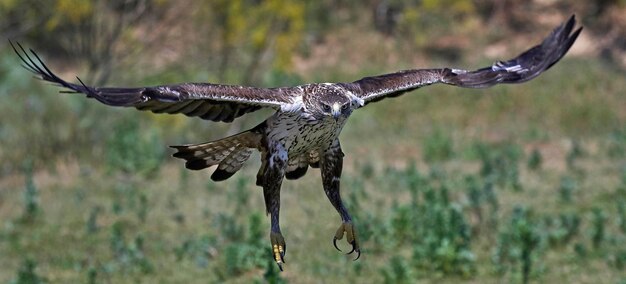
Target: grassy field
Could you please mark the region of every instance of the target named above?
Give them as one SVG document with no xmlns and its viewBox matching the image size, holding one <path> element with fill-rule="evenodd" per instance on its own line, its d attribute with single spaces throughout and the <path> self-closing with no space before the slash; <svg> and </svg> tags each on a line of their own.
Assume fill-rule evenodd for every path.
<svg viewBox="0 0 626 284">
<path fill-rule="evenodd" d="M 623 92 L 626 88 L 623 72 L 593 59 L 567 59 L 540 78 L 524 85 L 495 87 L 487 90 L 465 90 L 437 85 L 356 111 L 341 136 L 346 156 L 343 179 L 343 195 L 355 218 L 364 253 L 357 262 L 332 248 L 332 235 L 341 221 L 323 193 L 318 170 L 312 170 L 300 180 L 283 183 L 281 225 L 289 247 L 284 273 L 279 273 L 270 256 L 268 239 L 269 219 L 265 217 L 261 190 L 253 184 L 259 158 L 251 159 L 241 172 L 222 184 L 209 181 L 210 171 L 187 172 L 180 161 L 172 159 L 166 145 L 199 142 L 217 138 L 229 131 L 226 125 L 107 108 L 77 96 L 58 98 L 55 88 L 32 82 L 8 52 L 0 59 L 1 88 L 5 101 L 0 107 L 2 164 L 0 170 L 0 283 L 251 283 L 415 283 L 519 283 L 525 281 L 547 283 L 626 283 L 626 99 Z M 264 114 L 257 114 L 244 120 L 244 127 L 256 124 Z"/>
</svg>

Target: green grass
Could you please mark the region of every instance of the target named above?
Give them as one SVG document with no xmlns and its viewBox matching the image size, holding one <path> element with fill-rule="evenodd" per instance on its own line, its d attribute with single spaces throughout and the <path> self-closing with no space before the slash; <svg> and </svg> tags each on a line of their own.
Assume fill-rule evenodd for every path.
<svg viewBox="0 0 626 284">
<path fill-rule="evenodd" d="M 563 203 L 559 194 L 560 170 L 549 168 L 533 173 L 521 168 L 522 192 L 496 185 L 491 189 L 474 161 L 451 161 L 434 170 L 421 163 L 416 166 L 389 165 L 389 169 L 375 169 L 371 177 L 363 177 L 356 162 L 350 162 L 343 179 L 344 194 L 355 216 L 363 246 L 363 256 L 357 263 L 335 251 L 330 240 L 339 219 L 323 194 L 315 171 L 300 181 L 286 182 L 283 192 L 283 231 L 289 244 L 286 271 L 278 276 L 292 282 L 341 281 L 347 279 L 370 282 L 395 281 L 408 277 L 407 284 L 416 280 L 442 282 L 470 281 L 477 282 L 522 281 L 524 266 L 529 265 L 529 280 L 543 282 L 562 281 L 587 283 L 594 279 L 607 284 L 622 278 L 624 232 L 620 230 L 618 204 L 626 198 L 618 193 L 620 172 L 603 170 L 610 165 L 597 167 L 593 155 L 578 162 L 586 171 L 583 185 L 587 192 L 573 191 L 571 202 Z M 27 187 L 22 179 L 7 178 L 3 180 L 2 229 L 0 233 L 1 266 L 0 281 L 5 282 L 16 278 L 26 260 L 36 263 L 36 275 L 52 282 L 83 282 L 92 276 L 98 281 L 121 283 L 140 281 L 180 282 L 231 281 L 240 283 L 264 279 L 266 271 L 275 265 L 268 261 L 267 230 L 270 221 L 264 216 L 260 190 L 247 183 L 243 194 L 242 180 L 253 179 L 253 168 L 249 167 L 232 181 L 207 186 L 208 172 L 188 173 L 185 189 L 180 187 L 180 165 L 168 163 L 152 178 L 138 178 L 92 169 L 82 175 L 77 163 L 54 174 L 38 173 L 34 178 L 39 194 L 39 212 L 31 221 L 23 222 L 22 215 L 28 203 L 21 198 Z M 477 201 L 472 204 L 468 188 L 473 182 L 477 188 Z M 525 234 L 532 234 L 532 243 L 524 244 Z M 495 192 L 496 203 L 490 202 L 490 189 Z M 357 164 L 371 163 L 368 157 Z"/>
<path fill-rule="evenodd" d="M 566 60 L 544 75 L 522 86 L 500 86 L 485 90 L 465 90 L 436 85 L 356 111 L 341 136 L 346 158 L 342 182 L 343 196 L 355 218 L 364 255 L 356 262 L 332 248 L 332 235 L 341 221 L 323 193 L 318 170 L 313 170 L 299 181 L 285 181 L 282 192 L 281 225 L 289 247 L 284 273 L 278 273 L 269 255 L 269 220 L 265 215 L 261 190 L 253 182 L 259 163 L 255 156 L 237 175 L 222 184 L 209 181 L 210 171 L 183 171 L 181 162 L 170 157 L 165 145 L 206 141 L 225 135 L 229 126 L 170 116 L 158 116 L 126 110 L 110 109 L 79 97 L 57 97 L 53 88 L 30 82 L 27 73 L 14 71 L 16 62 L 4 56 L 0 66 L 2 96 L 15 103 L 0 105 L 0 272 L 0 283 L 43 280 L 52 283 L 155 283 L 259 282 L 324 283 L 328 282 L 399 283 L 516 282 L 617 283 L 625 280 L 626 168 L 623 157 L 626 152 L 626 100 L 622 94 L 626 84 L 620 73 L 606 72 L 606 66 L 593 60 Z M 243 120 L 243 127 L 255 125 L 262 113 Z"/>
</svg>

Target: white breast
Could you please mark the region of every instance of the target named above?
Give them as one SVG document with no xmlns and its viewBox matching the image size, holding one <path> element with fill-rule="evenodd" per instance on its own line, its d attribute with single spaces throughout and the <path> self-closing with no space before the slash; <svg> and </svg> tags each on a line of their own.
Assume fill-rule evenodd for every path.
<svg viewBox="0 0 626 284">
<path fill-rule="evenodd" d="M 337 121 L 331 118 L 321 121 L 312 120 L 297 113 L 277 113 L 267 121 L 268 125 L 268 131 L 267 135 L 269 140 L 281 143 L 288 152 L 289 157 L 295 157 L 312 150 L 324 150 L 337 138 L 345 122 L 345 118 Z"/>
</svg>

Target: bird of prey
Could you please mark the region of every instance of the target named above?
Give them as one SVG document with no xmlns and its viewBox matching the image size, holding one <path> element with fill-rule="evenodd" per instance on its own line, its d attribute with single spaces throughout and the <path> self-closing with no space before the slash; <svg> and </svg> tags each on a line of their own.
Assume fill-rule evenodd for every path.
<svg viewBox="0 0 626 284">
<path fill-rule="evenodd" d="M 341 217 L 341 224 L 334 235 L 333 244 L 337 248 L 336 242 L 345 236 L 352 249 L 349 253 L 357 253 L 356 259 L 360 257 L 361 249 L 353 221 L 340 196 L 340 179 L 344 155 L 338 138 L 343 127 L 352 112 L 368 104 L 389 97 L 394 97 L 428 85 L 439 83 L 468 88 L 483 88 L 502 83 L 521 83 L 532 79 L 551 67 L 563 57 L 578 37 L 583 28 L 574 29 L 576 17 L 572 16 L 568 20 L 556 28 L 540 43 L 510 60 L 496 62 L 491 66 L 471 71 L 451 68 L 415 69 L 365 78 L 349 83 L 315 83 L 291 87 L 263 88 L 205 83 L 187 83 L 142 87 L 95 87 L 86 85 L 78 78 L 78 83 L 70 83 L 55 75 L 31 49 L 29 53 L 20 45 L 11 45 L 23 62 L 24 66 L 42 79 L 65 88 L 64 92 L 81 93 L 109 106 L 129 107 L 159 113 L 179 114 L 220 122 L 231 122 L 244 114 L 264 108 L 276 110 L 273 114 L 257 126 L 241 133 L 215 141 L 177 146 L 171 146 L 178 151 L 172 156 L 186 160 L 185 167 L 194 171 L 216 166 L 210 178 L 215 181 L 226 180 L 242 168 L 245 161 L 256 151 L 260 152 L 262 163 L 256 177 L 256 185 L 262 187 L 267 213 L 270 217 L 270 239 L 273 257 L 282 271 L 287 246 L 279 225 L 280 192 L 283 179 L 297 179 L 305 175 L 309 167 L 320 168 L 324 192 Z"/>
</svg>

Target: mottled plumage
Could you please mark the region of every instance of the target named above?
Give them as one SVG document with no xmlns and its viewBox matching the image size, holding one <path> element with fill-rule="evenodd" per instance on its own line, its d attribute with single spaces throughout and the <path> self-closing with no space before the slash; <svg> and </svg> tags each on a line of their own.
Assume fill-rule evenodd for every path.
<svg viewBox="0 0 626 284">
<path fill-rule="evenodd" d="M 56 76 L 33 51 L 27 52 L 18 44 L 14 49 L 23 62 L 25 67 L 43 79 L 66 88 L 65 92 L 82 93 L 107 105 L 129 107 L 160 113 L 178 113 L 207 120 L 229 122 L 242 115 L 263 108 L 275 109 L 275 113 L 257 126 L 249 130 L 220 140 L 199 144 L 173 146 L 177 151 L 173 156 L 186 160 L 185 166 L 194 171 L 216 166 L 211 178 L 216 181 L 224 180 L 236 173 L 253 153 L 260 152 L 262 164 L 258 172 L 256 184 L 263 187 L 266 209 L 271 218 L 270 238 L 274 258 L 282 269 L 286 245 L 279 226 L 280 191 L 283 178 L 294 179 L 302 177 L 310 167 L 320 167 L 324 190 L 328 198 L 340 215 L 342 222 L 334 237 L 334 243 L 345 235 L 352 248 L 360 257 L 360 248 L 351 218 L 340 197 L 340 179 L 344 157 L 338 138 L 347 119 L 353 111 L 369 103 L 389 97 L 394 97 L 424 86 L 439 83 L 470 88 L 482 88 L 501 83 L 521 83 L 534 78 L 560 60 L 574 43 L 582 28 L 573 31 L 575 21 L 574 16 L 557 28 L 540 44 L 508 61 L 498 61 L 491 66 L 472 71 L 448 68 L 407 70 L 395 73 L 363 78 L 351 83 L 326 83 L 276 88 L 261 88 L 200 83 L 188 83 L 148 87 L 126 88 L 92 87 L 85 85 L 79 78 L 79 84 L 70 83 Z"/>
</svg>

